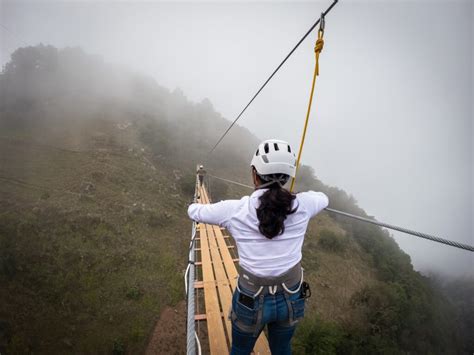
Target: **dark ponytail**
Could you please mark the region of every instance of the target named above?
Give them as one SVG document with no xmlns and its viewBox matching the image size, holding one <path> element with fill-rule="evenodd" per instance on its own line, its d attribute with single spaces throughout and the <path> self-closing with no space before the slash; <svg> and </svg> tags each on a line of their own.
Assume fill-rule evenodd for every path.
<svg viewBox="0 0 474 355">
<path fill-rule="evenodd" d="M 267 238 L 271 239 L 283 233 L 285 229 L 284 222 L 288 215 L 294 213 L 296 209 L 291 210 L 292 201 L 297 197 L 282 187 L 279 183 L 275 182 L 260 197 L 260 206 L 256 209 L 257 217 L 259 221 L 259 231 Z"/>
</svg>

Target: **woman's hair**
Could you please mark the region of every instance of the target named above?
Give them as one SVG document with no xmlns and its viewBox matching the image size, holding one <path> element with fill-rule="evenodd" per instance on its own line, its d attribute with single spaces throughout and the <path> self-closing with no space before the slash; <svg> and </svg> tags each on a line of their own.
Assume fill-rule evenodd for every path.
<svg viewBox="0 0 474 355">
<path fill-rule="evenodd" d="M 267 238 L 271 239 L 283 233 L 285 229 L 284 222 L 288 215 L 294 213 L 296 209 L 291 210 L 292 202 L 296 197 L 296 196 L 287 190 L 281 187 L 280 183 L 276 182 L 268 186 L 268 191 L 266 191 L 259 197 L 260 205 L 256 210 L 257 217 L 259 221 L 259 231 Z"/>
</svg>

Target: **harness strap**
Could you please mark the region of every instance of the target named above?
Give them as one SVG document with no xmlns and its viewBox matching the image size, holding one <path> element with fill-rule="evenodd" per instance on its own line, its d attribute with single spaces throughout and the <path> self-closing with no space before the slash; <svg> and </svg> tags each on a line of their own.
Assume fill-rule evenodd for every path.
<svg viewBox="0 0 474 355">
<path fill-rule="evenodd" d="M 258 336 L 261 330 L 261 326 L 263 315 L 263 308 L 264 298 L 264 294 L 261 294 L 260 293 L 258 305 L 259 303 L 257 317 L 256 323 L 257 327 L 255 328 L 254 335 L 256 337 Z"/>
<path fill-rule="evenodd" d="M 264 287 L 265 286 L 260 286 L 256 293 L 251 297 L 255 298 L 263 291 Z M 238 282 L 240 278 L 240 274 L 239 276 L 238 274 L 237 279 L 236 287 L 240 294 L 241 292 L 242 294 L 242 292 L 239 286 L 239 282 Z"/>
<path fill-rule="evenodd" d="M 254 298 L 266 291 L 270 294 L 274 295 L 278 290 L 278 289 L 287 290 L 291 287 L 299 283 L 298 292 L 303 278 L 303 271 L 300 263 L 299 262 L 283 274 L 276 277 L 261 277 L 250 272 L 241 267 L 239 272 L 239 276 L 237 284 L 237 289 L 241 292 L 240 286 L 246 290 L 248 294 L 253 294 Z M 291 291 L 288 293 L 295 293 L 295 291 Z"/>
<path fill-rule="evenodd" d="M 289 298 L 289 294 L 285 292 L 283 293 L 287 305 L 288 311 L 288 321 L 290 326 L 295 324 L 296 322 L 294 319 L 294 315 L 293 308 L 291 302 Z"/>
<path fill-rule="evenodd" d="M 295 294 L 299 292 L 302 286 L 304 278 L 304 268 L 301 268 L 301 279 L 297 289 L 293 291 L 288 289 L 288 288 L 284 282 L 282 284 L 283 289 L 288 293 L 291 294 Z"/>
</svg>

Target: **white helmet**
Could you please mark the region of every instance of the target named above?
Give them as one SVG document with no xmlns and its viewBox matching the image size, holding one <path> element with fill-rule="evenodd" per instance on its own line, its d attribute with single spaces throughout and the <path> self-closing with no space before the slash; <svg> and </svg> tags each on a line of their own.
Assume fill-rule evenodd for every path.
<svg viewBox="0 0 474 355">
<path fill-rule="evenodd" d="M 295 177 L 296 165 L 296 157 L 290 145 L 285 141 L 273 139 L 262 141 L 253 157 L 250 165 L 254 167 L 260 176 L 276 174 L 283 174 L 291 177 Z"/>
</svg>

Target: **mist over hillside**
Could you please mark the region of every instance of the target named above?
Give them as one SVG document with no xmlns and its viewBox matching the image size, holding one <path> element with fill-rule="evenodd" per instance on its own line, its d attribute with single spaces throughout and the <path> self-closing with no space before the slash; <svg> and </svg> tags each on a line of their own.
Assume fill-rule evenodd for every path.
<svg viewBox="0 0 474 355">
<path fill-rule="evenodd" d="M 250 183 L 249 159 L 259 140 L 239 125 L 211 157 L 206 154 L 230 122 L 215 111 L 210 100 L 192 103 L 181 90 L 169 91 L 145 75 L 108 63 L 77 48 L 58 49 L 51 46 L 39 45 L 16 50 L 0 75 L 0 250 L 0 301 L 0 353 L 135 353 L 144 351 L 157 319 L 165 307 L 178 305 L 184 298 L 181 285 L 191 225 L 185 212 L 194 192 L 194 170 L 197 163 L 204 163 L 210 172 L 245 183 Z M 305 242 L 303 264 L 314 292 L 306 317 L 295 338 L 295 352 L 303 353 L 472 353 L 472 280 L 436 282 L 414 271 L 409 256 L 402 251 L 386 230 L 325 213 L 311 222 Z M 311 167 L 302 166 L 296 190 L 302 191 L 310 189 L 324 191 L 330 197 L 330 207 L 366 216 L 353 197 L 337 187 L 326 186 L 315 175 Z M 212 199 L 237 198 L 249 192 L 243 188 L 212 180 Z M 182 347 L 185 339 L 177 333 L 175 346 Z"/>
</svg>

